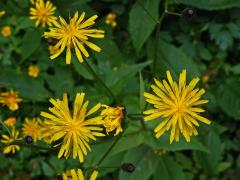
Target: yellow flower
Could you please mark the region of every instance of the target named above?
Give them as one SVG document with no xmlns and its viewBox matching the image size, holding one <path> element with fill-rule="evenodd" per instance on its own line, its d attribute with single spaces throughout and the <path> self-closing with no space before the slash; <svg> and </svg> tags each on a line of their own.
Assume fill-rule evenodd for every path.
<svg viewBox="0 0 240 180">
<path fill-rule="evenodd" d="M 36 66 L 32 65 L 28 67 L 28 75 L 35 78 L 38 77 L 39 73 L 39 67 L 35 65 Z"/>
<path fill-rule="evenodd" d="M 30 3 L 33 4 L 34 4 L 40 0 L 30 0 Z"/>
<path fill-rule="evenodd" d="M 73 112 L 69 110 L 67 94 L 63 94 L 63 100 L 56 99 L 50 99 L 50 101 L 53 105 L 53 107 L 49 108 L 50 113 L 45 112 L 41 112 L 41 116 L 46 117 L 45 123 L 51 127 L 50 131 L 51 135 L 51 140 L 55 141 L 63 139 L 62 143 L 60 143 L 61 147 L 58 154 L 58 158 L 64 157 L 68 158 L 70 154 L 72 148 L 73 154 L 74 159 L 78 157 L 80 162 L 84 162 L 84 155 L 86 155 L 88 150 L 90 151 L 91 149 L 88 143 L 90 139 L 96 140 L 96 136 L 105 136 L 103 133 L 97 132 L 103 129 L 97 126 L 103 123 L 101 116 L 98 116 L 89 118 L 89 116 L 96 112 L 101 106 L 100 104 L 95 105 L 94 107 L 87 111 L 87 107 L 89 103 L 88 101 L 84 102 L 84 98 L 85 94 L 83 93 L 77 93 L 74 103 L 73 108 Z"/>
<path fill-rule="evenodd" d="M 1 17 L 7 12 L 4 11 L 0 11 L 0 17 Z"/>
<path fill-rule="evenodd" d="M 10 127 L 14 127 L 16 123 L 16 117 L 10 117 L 4 121 L 5 124 Z"/>
<path fill-rule="evenodd" d="M 50 1 L 47 1 L 45 4 L 44 0 L 39 0 L 34 3 L 35 8 L 30 8 L 30 19 L 35 20 L 36 20 L 35 26 L 37 27 L 40 23 L 44 28 L 46 25 L 46 24 L 50 27 L 57 18 L 54 15 L 56 8 Z"/>
<path fill-rule="evenodd" d="M 50 125 L 45 123 L 46 122 L 39 119 L 39 121 L 38 121 L 40 125 L 40 129 L 41 139 L 42 140 L 48 144 L 51 144 L 52 140 L 51 142 L 51 132 L 50 134 L 51 130 L 51 126 Z"/>
<path fill-rule="evenodd" d="M 9 37 L 11 34 L 11 27 L 9 26 L 5 26 L 3 27 L 1 32 L 4 37 Z"/>
<path fill-rule="evenodd" d="M 22 130 L 24 135 L 27 136 L 31 136 L 33 139 L 35 143 L 37 140 L 41 140 L 41 130 L 40 132 L 41 127 L 39 123 L 39 118 L 34 118 L 30 120 L 31 119 L 25 118 L 25 123 L 24 121 Z"/>
<path fill-rule="evenodd" d="M 59 50 L 59 49 L 51 45 L 49 45 L 48 48 L 50 55 L 52 55 L 56 54 Z"/>
<path fill-rule="evenodd" d="M 50 56 L 51 59 L 55 59 L 57 57 L 66 49 L 66 64 L 70 64 L 71 62 L 71 49 L 74 48 L 77 57 L 80 62 L 84 62 L 83 61 L 82 53 L 85 57 L 89 57 L 89 54 L 85 48 L 84 45 L 86 45 L 95 51 L 99 52 L 102 50 L 98 46 L 94 44 L 89 41 L 89 37 L 96 38 L 103 38 L 104 36 L 104 30 L 90 29 L 93 24 L 95 24 L 95 20 L 99 16 L 95 15 L 86 20 L 84 20 L 85 14 L 84 12 L 79 16 L 78 12 L 76 12 L 73 18 L 70 19 L 70 23 L 69 24 L 61 17 L 59 17 L 59 19 L 60 23 L 56 21 L 55 20 L 54 25 L 56 27 L 51 27 L 49 28 L 50 32 L 45 32 L 44 34 L 45 38 L 52 38 L 57 40 L 57 42 L 55 46 L 54 47 L 59 50 L 54 54 Z"/>
<path fill-rule="evenodd" d="M 9 109 L 13 111 L 18 110 L 19 107 L 18 102 L 19 102 L 23 101 L 18 97 L 18 92 L 16 92 L 12 90 L 8 91 L 10 92 L 4 92 L 0 93 L 0 103 L 9 107 Z"/>
<path fill-rule="evenodd" d="M 13 128 L 10 136 L 6 135 L 2 135 L 2 139 L 1 142 L 7 145 L 7 146 L 3 148 L 3 152 L 4 154 L 13 153 L 13 155 L 16 151 L 20 150 L 20 146 L 18 145 L 12 144 L 14 141 L 21 140 L 18 136 L 19 136 L 19 132 L 14 129 Z"/>
<path fill-rule="evenodd" d="M 77 171 L 74 169 L 70 169 L 72 170 L 67 170 L 66 172 L 62 174 L 63 180 L 83 180 L 85 179 L 83 173 L 81 169 L 77 169 Z M 90 180 L 95 180 L 98 174 L 98 171 L 94 170 L 90 177 Z"/>
<path fill-rule="evenodd" d="M 122 107 L 112 107 L 105 105 L 103 105 L 101 106 L 105 108 L 101 113 L 101 115 L 104 121 L 103 125 L 106 129 L 107 135 L 110 132 L 115 130 L 116 129 L 114 136 L 118 135 L 119 133 L 123 131 L 121 126 L 121 122 L 124 116 L 124 108 Z"/>
<path fill-rule="evenodd" d="M 186 70 L 183 70 L 179 77 L 179 83 L 173 80 L 171 75 L 169 71 L 167 71 L 167 75 L 168 83 L 165 79 L 161 82 L 154 78 L 156 85 L 151 85 L 151 87 L 157 96 L 153 95 L 149 93 L 144 93 L 147 102 L 153 104 L 154 109 L 147 110 L 142 113 L 148 115 L 143 119 L 146 121 L 152 120 L 161 117 L 164 119 L 154 130 L 157 138 L 163 135 L 165 131 L 168 131 L 171 127 L 170 142 L 171 144 L 174 140 L 179 141 L 179 133 L 182 133 L 188 143 L 190 140 L 190 136 L 195 135 L 195 137 L 198 133 L 195 126 L 199 126 L 198 120 L 207 124 L 211 124 L 209 120 L 199 115 L 200 112 L 205 112 L 202 108 L 196 107 L 199 105 L 204 104 L 208 102 L 208 100 L 200 100 L 201 96 L 205 93 L 205 89 L 194 89 L 200 78 L 195 78 L 186 86 Z"/>
<path fill-rule="evenodd" d="M 106 18 L 105 21 L 106 24 L 110 24 L 113 28 L 117 26 L 116 17 L 117 15 L 114 13 L 109 13 Z"/>
<path fill-rule="evenodd" d="M 205 83 L 207 83 L 209 80 L 209 75 L 204 75 L 202 78 L 202 82 Z"/>
</svg>

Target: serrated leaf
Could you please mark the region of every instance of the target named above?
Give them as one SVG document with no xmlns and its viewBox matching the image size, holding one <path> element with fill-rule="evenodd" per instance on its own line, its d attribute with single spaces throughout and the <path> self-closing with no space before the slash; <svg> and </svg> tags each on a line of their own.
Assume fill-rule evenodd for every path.
<svg viewBox="0 0 240 180">
<path fill-rule="evenodd" d="M 239 90 L 240 86 L 240 82 L 238 79 L 234 78 L 230 78 L 225 81 L 226 82 L 221 83 L 217 92 L 217 101 L 219 105 L 224 112 L 231 117 L 235 118 L 236 120 L 240 120 L 240 92 Z"/>
<path fill-rule="evenodd" d="M 176 78 L 178 78 L 180 72 L 184 69 L 188 70 L 187 71 L 187 77 L 192 78 L 196 77 L 200 75 L 199 70 L 196 63 L 191 59 L 181 50 L 170 44 L 163 41 L 159 44 L 157 60 L 157 74 L 158 74 L 163 77 L 167 76 L 166 75 L 166 71 L 169 70 L 170 70 L 171 74 Z"/>
<path fill-rule="evenodd" d="M 35 79 L 28 76 L 19 71 L 18 71 L 11 69 L 5 68 L 0 71 L 0 85 L 8 89 L 11 89 L 19 91 L 19 95 L 23 100 L 27 100 L 40 101 L 50 97 L 50 93 L 44 88 L 43 84 L 43 81 L 39 79 Z"/>
<path fill-rule="evenodd" d="M 196 150 L 201 151 L 208 152 L 207 146 L 206 148 L 200 141 L 198 141 L 195 137 L 191 137 L 191 141 L 189 143 L 187 142 L 181 137 L 179 142 L 173 142 L 171 145 L 169 141 L 169 136 L 166 134 L 163 135 L 160 139 L 156 139 L 153 134 L 154 133 L 149 132 L 148 136 L 144 136 L 146 137 L 145 144 L 149 145 L 150 146 L 154 149 L 162 149 L 170 151 L 174 151 L 189 150 Z"/>
</svg>

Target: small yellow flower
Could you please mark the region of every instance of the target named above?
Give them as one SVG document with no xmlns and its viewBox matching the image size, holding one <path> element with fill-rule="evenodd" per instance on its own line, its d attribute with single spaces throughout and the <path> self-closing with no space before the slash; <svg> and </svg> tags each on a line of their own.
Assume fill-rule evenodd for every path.
<svg viewBox="0 0 240 180">
<path fill-rule="evenodd" d="M 22 131 L 25 136 L 31 136 L 33 139 L 35 143 L 37 140 L 41 140 L 41 127 L 39 123 L 39 118 L 34 118 L 30 120 L 31 119 L 25 118 L 25 123 L 24 121 Z"/>
<path fill-rule="evenodd" d="M 73 107 L 73 111 L 70 111 L 68 103 L 67 93 L 63 95 L 63 100 L 56 99 L 50 99 L 50 101 L 54 106 L 49 108 L 50 113 L 46 112 L 41 112 L 41 116 L 46 118 L 44 123 L 50 126 L 49 132 L 51 135 L 51 141 L 56 141 L 62 139 L 61 146 L 60 150 L 58 154 L 58 158 L 64 157 L 68 158 L 72 150 L 73 157 L 74 159 L 78 157 L 80 162 L 84 162 L 84 155 L 86 155 L 88 150 L 91 150 L 89 143 L 90 139 L 96 140 L 96 136 L 106 136 L 102 133 L 98 132 L 103 130 L 99 125 L 103 124 L 101 116 L 97 116 L 89 118 L 89 116 L 96 112 L 101 106 L 99 103 L 89 110 L 87 109 L 89 102 L 84 100 L 85 93 L 77 93 L 74 103 Z"/>
<path fill-rule="evenodd" d="M 35 78 L 38 77 L 39 73 L 39 67 L 35 65 L 32 65 L 28 67 L 28 75 Z"/>
<path fill-rule="evenodd" d="M 84 46 L 85 45 L 97 52 L 101 51 L 100 47 L 94 44 L 89 41 L 89 37 L 94 38 L 103 38 L 104 36 L 104 32 L 103 30 L 91 29 L 91 26 L 95 24 L 95 20 L 99 16 L 95 15 L 86 20 L 84 20 L 85 14 L 84 12 L 79 16 L 78 12 L 76 12 L 73 18 L 70 19 L 70 23 L 68 23 L 61 17 L 59 17 L 59 19 L 60 23 L 56 21 L 55 20 L 54 25 L 56 27 L 51 27 L 49 28 L 50 32 L 45 32 L 44 34 L 45 38 L 52 38 L 57 40 L 57 44 L 53 47 L 59 50 L 54 54 L 50 56 L 51 60 L 57 58 L 66 48 L 66 64 L 70 64 L 71 62 L 71 49 L 74 49 L 77 57 L 80 62 L 84 62 L 83 61 L 82 53 L 85 57 L 89 57 L 89 53 L 87 51 Z"/>
<path fill-rule="evenodd" d="M 2 135 L 2 139 L 1 142 L 7 145 L 7 146 L 3 148 L 3 153 L 6 154 L 10 153 L 14 154 L 16 151 L 20 150 L 20 146 L 19 145 L 11 144 L 15 141 L 21 140 L 22 139 L 17 136 L 19 136 L 19 132 L 17 131 L 13 128 L 11 132 L 11 135 L 10 136 L 6 135 Z"/>
<path fill-rule="evenodd" d="M 147 110 L 142 113 L 148 115 L 143 119 L 146 121 L 152 120 L 161 117 L 163 118 L 162 122 L 153 130 L 156 134 L 156 138 L 160 138 L 163 134 L 171 128 L 170 143 L 174 140 L 179 141 L 179 134 L 182 133 L 188 143 L 192 135 L 197 135 L 198 133 L 195 126 L 199 126 L 198 121 L 208 124 L 212 123 L 207 119 L 198 114 L 205 111 L 201 108 L 197 107 L 199 105 L 204 104 L 208 102 L 208 100 L 200 100 L 201 96 L 205 93 L 205 89 L 194 89 L 200 78 L 195 78 L 186 86 L 186 70 L 183 70 L 179 77 L 179 83 L 173 80 L 171 75 L 169 71 L 167 71 L 167 75 L 168 83 L 165 79 L 161 82 L 154 78 L 156 85 L 151 85 L 151 87 L 157 96 L 149 93 L 144 93 L 145 98 L 146 96 L 146 101 L 153 105 L 154 109 Z"/>
<path fill-rule="evenodd" d="M 5 124 L 10 127 L 14 127 L 16 123 L 16 117 L 10 117 L 4 121 Z"/>
<path fill-rule="evenodd" d="M 63 180 L 85 180 L 83 173 L 81 169 L 77 169 L 77 171 L 74 169 L 70 169 L 72 170 L 67 170 L 66 172 L 62 174 Z M 95 180 L 97 178 L 98 172 L 99 171 L 94 170 L 91 175 L 89 179 L 90 180 Z"/>
<path fill-rule="evenodd" d="M 106 129 L 107 135 L 110 132 L 115 130 L 116 129 L 114 136 L 118 135 L 119 133 L 123 131 L 121 125 L 122 120 L 124 116 L 124 108 L 122 107 L 112 107 L 105 105 L 101 105 L 106 109 L 102 110 L 101 115 L 103 119 L 104 122 L 103 125 Z"/>
<path fill-rule="evenodd" d="M 45 28 L 46 24 L 50 27 L 57 18 L 54 15 L 56 8 L 50 1 L 47 1 L 45 4 L 44 0 L 39 0 L 34 3 L 34 5 L 35 7 L 30 8 L 30 19 L 35 20 L 36 20 L 35 26 L 37 27 L 40 23 L 41 24 L 43 28 L 44 26 Z"/>
<path fill-rule="evenodd" d="M 9 107 L 9 109 L 13 111 L 18 110 L 19 106 L 18 103 L 22 101 L 18 96 L 18 92 L 16 92 L 12 90 L 11 90 L 7 92 L 4 92 L 0 93 L 0 103 Z"/>
<path fill-rule="evenodd" d="M 51 45 L 49 45 L 48 48 L 50 55 L 52 55 L 56 54 L 59 50 L 59 49 Z"/>
<path fill-rule="evenodd" d="M 109 13 L 106 18 L 105 21 L 106 24 L 110 24 L 113 28 L 117 26 L 116 17 L 117 15 L 114 13 Z"/>
<path fill-rule="evenodd" d="M 4 11 L 0 11 L 0 17 L 1 17 L 7 12 Z"/>
<path fill-rule="evenodd" d="M 9 37 L 11 34 L 11 27 L 9 26 L 4 26 L 1 31 L 2 35 L 5 37 Z"/>
<path fill-rule="evenodd" d="M 202 77 L 202 81 L 204 84 L 208 82 L 209 80 L 209 75 L 205 75 Z"/>
</svg>

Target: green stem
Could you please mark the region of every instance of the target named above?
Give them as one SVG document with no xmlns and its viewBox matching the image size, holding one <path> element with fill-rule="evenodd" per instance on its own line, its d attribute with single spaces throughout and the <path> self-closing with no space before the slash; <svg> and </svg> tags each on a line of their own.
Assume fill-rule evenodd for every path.
<svg viewBox="0 0 240 180">
<path fill-rule="evenodd" d="M 179 13 L 173 12 L 170 12 L 166 11 L 165 13 L 169 15 L 179 16 L 183 16 Z"/>
<path fill-rule="evenodd" d="M 6 130 L 11 137 L 11 133 L 9 129 L 1 119 L 0 122 L 4 128 L 5 130 L 6 128 Z"/>
<path fill-rule="evenodd" d="M 97 164 L 96 166 L 98 169 L 100 165 L 108 155 L 117 143 L 120 139 L 122 136 L 122 134 L 120 134 L 115 140 L 110 147 L 102 157 Z"/>
<path fill-rule="evenodd" d="M 99 76 L 99 75 L 96 74 L 96 73 L 87 61 L 86 59 L 85 61 L 84 61 L 87 67 L 92 74 L 95 78 L 107 91 L 110 97 L 114 99 L 114 101 L 116 101 L 116 97 L 115 96 L 112 92 L 108 87 Z"/>
</svg>

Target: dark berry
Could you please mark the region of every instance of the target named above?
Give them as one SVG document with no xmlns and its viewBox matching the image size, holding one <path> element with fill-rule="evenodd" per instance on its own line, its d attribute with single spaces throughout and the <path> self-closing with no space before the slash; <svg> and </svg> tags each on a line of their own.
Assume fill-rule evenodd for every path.
<svg viewBox="0 0 240 180">
<path fill-rule="evenodd" d="M 31 136 L 27 136 L 25 137 L 25 141 L 27 144 L 31 144 L 33 142 L 33 138 Z"/>
<path fill-rule="evenodd" d="M 195 16 L 196 12 L 194 8 L 186 8 L 182 11 L 181 15 L 182 13 L 182 17 L 184 17 L 186 19 L 191 19 Z"/>
<path fill-rule="evenodd" d="M 126 172 L 131 173 L 135 170 L 135 166 L 131 163 L 124 163 L 123 165 L 122 163 L 121 169 Z"/>
</svg>

